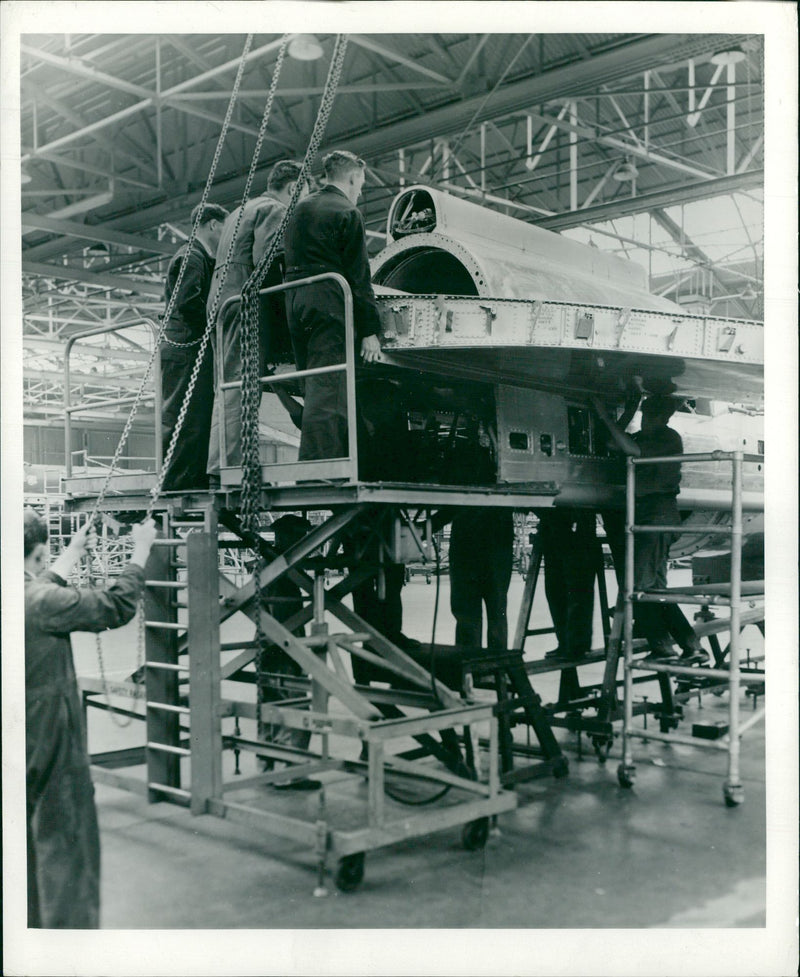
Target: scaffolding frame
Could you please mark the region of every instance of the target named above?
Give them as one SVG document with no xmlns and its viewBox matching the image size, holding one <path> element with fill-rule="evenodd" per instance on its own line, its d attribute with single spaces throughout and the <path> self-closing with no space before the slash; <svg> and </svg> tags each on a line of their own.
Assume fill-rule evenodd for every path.
<svg viewBox="0 0 800 977">
<path fill-rule="evenodd" d="M 765 708 L 756 709 L 751 717 L 741 722 L 739 696 L 742 685 L 763 686 L 765 671 L 759 668 L 742 671 L 740 643 L 744 608 L 750 608 L 744 623 L 763 623 L 764 580 L 742 582 L 742 477 L 744 464 L 764 464 L 764 456 L 735 451 L 715 452 L 627 459 L 626 484 L 626 550 L 623 637 L 624 659 L 624 705 L 622 739 L 622 760 L 618 769 L 618 781 L 625 789 L 633 786 L 636 770 L 631 743 L 635 738 L 724 750 L 727 754 L 727 774 L 722 788 L 726 806 L 735 807 L 744 802 L 744 791 L 740 775 L 740 738 L 765 716 Z M 703 533 L 704 527 L 683 528 L 679 526 L 637 525 L 635 519 L 635 476 L 638 465 L 681 464 L 699 461 L 727 462 L 731 464 L 731 523 L 728 531 L 731 541 L 730 583 L 635 592 L 634 544 L 636 535 L 643 533 Z M 728 662 L 727 669 L 719 667 L 710 668 L 660 662 L 633 661 L 633 626 L 634 604 L 646 602 L 726 606 L 730 607 Z M 728 701 L 728 731 L 721 739 L 708 739 L 696 736 L 633 728 L 633 674 L 637 669 L 669 678 L 727 680 Z"/>
</svg>

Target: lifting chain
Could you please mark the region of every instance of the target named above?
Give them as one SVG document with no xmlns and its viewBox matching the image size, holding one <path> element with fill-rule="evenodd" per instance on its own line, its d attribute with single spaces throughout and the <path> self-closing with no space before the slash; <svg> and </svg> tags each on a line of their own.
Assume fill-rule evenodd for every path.
<svg viewBox="0 0 800 977">
<path fill-rule="evenodd" d="M 242 394 L 241 406 L 242 472 L 240 515 L 242 527 L 258 536 L 260 528 L 261 470 L 259 451 L 259 410 L 261 398 L 259 320 L 259 291 L 279 250 L 282 250 L 285 229 L 307 180 L 328 122 L 340 80 L 347 47 L 347 35 L 337 35 L 318 113 L 293 194 L 269 247 L 243 288 L 240 312 L 241 320 Z M 260 582 L 262 568 L 265 564 L 260 552 L 255 550 L 256 562 L 253 573 L 256 620 L 255 639 L 256 695 L 259 718 L 264 691 L 263 670 L 266 640 L 261 627 L 262 593 Z"/>
<path fill-rule="evenodd" d="M 155 360 L 184 277 L 186 266 L 185 260 L 179 270 L 178 276 L 167 306 L 138 390 L 103 484 L 88 518 L 93 521 L 99 511 L 128 438 Z M 227 134 L 240 87 L 248 55 L 254 36 L 248 33 L 226 113 L 198 210 L 197 219 L 193 224 L 186 246 L 187 254 L 195 241 L 200 217 L 208 198 Z M 147 509 L 145 519 L 150 518 L 162 489 L 164 481 L 186 413 L 207 345 L 211 329 L 211 319 L 203 335 L 188 387 L 164 461 L 155 486 L 151 491 L 151 500 Z M 118 719 L 112 706 L 106 676 L 101 637 L 99 632 L 96 636 L 96 649 L 104 697 L 116 725 L 127 726 L 132 717 L 125 722 Z M 138 611 L 137 673 L 144 664 L 145 630 L 143 600 L 139 600 Z M 134 712 L 139 700 L 134 699 Z M 230 257 L 230 252 L 226 259 L 226 270 Z"/>
<path fill-rule="evenodd" d="M 347 48 L 348 35 L 337 35 L 318 113 L 293 194 L 268 249 L 243 288 L 241 310 L 242 376 L 242 456 L 241 517 L 244 528 L 257 532 L 261 485 L 261 471 L 258 440 L 258 417 L 261 395 L 259 368 L 258 292 L 279 250 L 282 250 L 284 232 L 308 177 L 326 128 L 338 87 Z"/>
</svg>

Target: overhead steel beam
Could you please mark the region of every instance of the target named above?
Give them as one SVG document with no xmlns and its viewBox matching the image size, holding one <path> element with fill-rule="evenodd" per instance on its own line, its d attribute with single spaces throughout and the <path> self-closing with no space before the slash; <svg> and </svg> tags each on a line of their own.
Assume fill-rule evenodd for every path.
<svg viewBox="0 0 800 977">
<path fill-rule="evenodd" d="M 383 44 L 377 42 L 371 37 L 357 34 L 353 34 L 349 36 L 349 42 L 379 55 L 387 60 L 395 62 L 418 73 L 422 74 L 439 82 L 443 85 L 449 86 L 454 84 L 453 80 L 427 67 L 419 62 L 395 52 Z"/>
<path fill-rule="evenodd" d="M 759 169 L 728 177 L 723 177 L 687 184 L 672 185 L 661 190 L 590 207 L 574 212 L 566 212 L 536 220 L 537 225 L 552 230 L 558 230 L 605 221 L 619 217 L 683 203 L 710 198 L 740 190 L 764 187 L 764 171 Z"/>
<path fill-rule="evenodd" d="M 70 370 L 70 387 L 79 386 L 96 388 L 100 390 L 115 389 L 139 389 L 142 385 L 142 378 L 123 376 L 104 376 L 96 374 L 80 373 Z M 47 381 L 51 384 L 57 384 L 63 387 L 64 379 L 64 372 L 23 367 L 23 379 L 35 381 Z"/>
<path fill-rule="evenodd" d="M 117 141 L 102 133 L 96 133 L 95 139 L 99 145 L 104 146 L 112 157 L 121 156 L 133 161 L 139 169 L 149 170 L 155 173 L 155 168 L 146 160 L 142 158 L 142 149 L 124 134 Z M 55 97 L 45 89 L 34 82 L 27 80 L 22 84 L 26 97 L 29 91 L 39 98 L 40 102 L 53 110 L 78 128 L 84 128 L 89 122 L 64 101 Z M 119 145 L 120 141 L 128 144 L 128 150 Z M 34 148 L 37 141 L 36 135 L 33 136 Z M 53 158 L 42 153 L 43 158 Z M 107 176 L 113 177 L 115 173 L 111 172 Z"/>
<path fill-rule="evenodd" d="M 603 134 L 602 130 L 589 126 L 579 125 L 535 112 L 530 112 L 532 117 L 568 132 L 572 136 L 581 136 L 589 141 L 612 147 L 626 154 L 638 157 L 660 165 L 665 166 L 700 177 L 714 177 L 713 171 L 701 169 L 680 159 L 655 152 L 650 148 L 646 148 L 640 143 L 630 143 L 613 136 Z"/>
<path fill-rule="evenodd" d="M 85 343 L 74 347 L 76 356 L 82 353 L 86 353 L 98 358 L 147 362 L 151 355 L 143 351 L 132 349 L 122 349 L 104 346 L 99 346 Z M 65 333 L 58 338 L 48 338 L 35 335 L 25 334 L 22 339 L 23 351 L 27 351 L 57 358 L 63 357 L 65 340 L 69 335 Z M 81 322 L 76 322 L 75 326 L 81 326 Z"/>
<path fill-rule="evenodd" d="M 37 230 L 91 241 L 130 247 L 137 250 L 155 254 L 173 256 L 178 245 L 142 236 L 133 235 L 107 228 L 103 225 L 88 225 L 77 222 L 55 219 L 45 215 L 40 215 L 23 212 L 21 222 L 23 230 Z"/>
<path fill-rule="evenodd" d="M 153 91 L 108 74 L 86 64 L 79 58 L 72 57 L 68 58 L 22 43 L 20 49 L 22 53 L 58 67 L 67 72 L 128 93 L 141 98 L 149 98 L 155 94 Z"/>
<path fill-rule="evenodd" d="M 712 259 L 686 235 L 685 231 L 660 208 L 656 208 L 651 211 L 652 218 L 669 233 L 672 238 L 681 248 L 685 257 L 700 266 L 708 269 L 719 285 L 726 291 L 728 286 L 715 267 Z M 748 311 L 739 298 L 735 296 L 735 301 L 744 315 L 748 315 Z M 733 300 L 734 296 L 729 296 Z"/>
<path fill-rule="evenodd" d="M 22 156 L 23 163 L 43 152 L 47 152 L 74 141 L 154 105 L 159 98 L 163 101 L 168 99 L 173 95 L 186 90 L 218 74 L 235 69 L 243 61 L 240 57 L 195 76 L 164 91 L 159 96 L 142 89 L 145 96 L 138 102 L 106 117 L 56 139 Z M 249 61 L 279 47 L 281 42 L 279 39 L 248 53 L 245 60 Z"/>
<path fill-rule="evenodd" d="M 84 173 L 89 173 L 131 185 L 145 190 L 152 191 L 158 189 L 154 184 L 135 179 L 109 166 L 105 169 L 64 157 L 59 154 L 38 150 L 35 162 L 43 160 L 61 166 L 78 170 Z M 59 196 L 59 189 L 52 189 L 52 196 Z M 29 151 L 25 148 L 24 152 Z"/>
<path fill-rule="evenodd" d="M 21 265 L 23 273 L 28 273 L 47 278 L 88 283 L 104 289 L 114 289 L 163 298 L 163 286 L 159 283 L 151 283 L 108 274 L 96 273 L 70 267 L 23 260 Z"/>
<path fill-rule="evenodd" d="M 634 76 L 663 62 L 683 61 L 687 58 L 709 53 L 742 41 L 745 35 L 662 34 L 641 36 L 611 51 L 594 54 L 590 61 L 581 61 L 579 72 L 573 63 L 500 87 L 489 100 L 482 94 L 427 112 L 423 118 L 411 118 L 374 129 L 368 132 L 358 131 L 337 136 L 337 140 L 362 155 L 374 153 L 388 153 L 428 140 L 432 131 L 440 137 L 461 132 L 466 125 L 479 123 L 513 112 L 525 112 L 533 105 L 551 100 L 596 93 L 600 85 Z"/>
</svg>

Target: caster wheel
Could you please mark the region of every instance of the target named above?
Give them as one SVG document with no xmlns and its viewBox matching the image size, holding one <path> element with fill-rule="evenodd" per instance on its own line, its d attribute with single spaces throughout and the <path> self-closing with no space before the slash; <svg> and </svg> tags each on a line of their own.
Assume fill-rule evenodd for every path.
<svg viewBox="0 0 800 977">
<path fill-rule="evenodd" d="M 485 817 L 465 824 L 462 830 L 462 844 L 465 849 L 469 851 L 474 851 L 483 849 L 487 842 L 489 834 L 489 818 Z"/>
<path fill-rule="evenodd" d="M 617 774 L 619 785 L 624 788 L 632 788 L 634 783 L 635 767 L 633 766 L 627 766 L 621 763 L 618 768 Z"/>
<path fill-rule="evenodd" d="M 560 779 L 566 777 L 569 771 L 569 764 L 567 758 L 562 756 L 558 758 L 553 762 L 552 771 L 553 776 L 557 779 Z"/>
<path fill-rule="evenodd" d="M 739 785 L 734 786 L 726 784 L 723 789 L 725 803 L 728 808 L 733 808 L 737 807 L 743 803 L 744 797 L 743 787 Z"/>
<path fill-rule="evenodd" d="M 335 882 L 339 890 L 343 892 L 353 892 L 363 880 L 365 868 L 365 854 L 361 852 L 346 856 L 339 860 L 335 876 Z"/>
<path fill-rule="evenodd" d="M 612 737 L 608 736 L 594 736 L 592 740 L 593 747 L 598 761 L 601 765 L 605 764 L 609 755 L 612 743 Z"/>
</svg>

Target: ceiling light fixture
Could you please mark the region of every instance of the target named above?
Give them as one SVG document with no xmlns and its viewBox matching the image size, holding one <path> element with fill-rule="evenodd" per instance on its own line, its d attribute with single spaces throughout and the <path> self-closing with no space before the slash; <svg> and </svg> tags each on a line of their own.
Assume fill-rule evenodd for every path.
<svg viewBox="0 0 800 977">
<path fill-rule="evenodd" d="M 630 160 L 625 160 L 612 174 L 613 179 L 622 182 L 627 182 L 635 180 L 640 173 L 634 163 Z"/>
<path fill-rule="evenodd" d="M 746 59 L 746 54 L 739 46 L 717 52 L 710 57 L 711 63 L 720 66 L 725 66 L 734 65 L 740 63 Z"/>
<path fill-rule="evenodd" d="M 110 249 L 108 245 L 103 242 L 94 242 L 87 247 L 86 252 L 88 256 L 95 257 L 110 258 Z"/>
<path fill-rule="evenodd" d="M 314 34 L 297 34 L 288 42 L 287 52 L 290 57 L 299 61 L 312 61 L 317 60 L 323 56 L 323 48 Z"/>
</svg>

